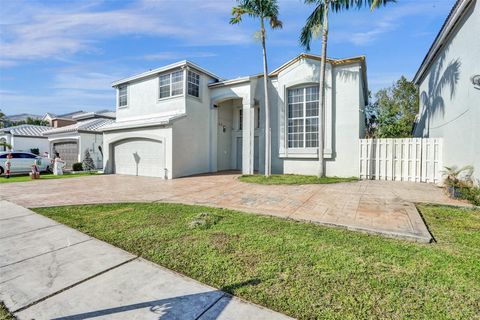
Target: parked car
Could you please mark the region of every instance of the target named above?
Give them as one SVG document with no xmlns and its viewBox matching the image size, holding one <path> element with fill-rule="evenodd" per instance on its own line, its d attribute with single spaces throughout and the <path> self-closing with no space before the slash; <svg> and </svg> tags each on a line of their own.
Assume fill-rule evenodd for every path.
<svg viewBox="0 0 480 320">
<path fill-rule="evenodd" d="M 43 157 L 27 152 L 0 152 L 0 175 L 3 175 L 5 172 L 5 163 L 7 159 L 7 154 L 12 154 L 11 165 L 11 169 L 10 167 L 11 174 L 24 173 L 29 173 L 33 164 L 36 159 L 39 171 L 43 172 L 47 171 L 50 172 L 53 167 L 53 161 L 49 158 Z"/>
</svg>

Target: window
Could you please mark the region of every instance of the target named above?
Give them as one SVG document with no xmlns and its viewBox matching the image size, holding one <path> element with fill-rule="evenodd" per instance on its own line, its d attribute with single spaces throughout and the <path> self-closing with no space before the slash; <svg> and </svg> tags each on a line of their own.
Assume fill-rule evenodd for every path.
<svg viewBox="0 0 480 320">
<path fill-rule="evenodd" d="M 19 156 L 17 157 L 24 159 L 34 159 L 38 157 L 32 154 L 25 153 L 21 153 L 17 155 Z"/>
<path fill-rule="evenodd" d="M 122 107 L 127 106 L 127 95 L 128 97 L 127 85 L 123 85 L 118 87 L 118 95 L 119 99 L 118 103 L 119 107 Z"/>
<path fill-rule="evenodd" d="M 288 148 L 311 148 L 318 147 L 318 111 L 319 107 L 318 86 L 312 86 L 308 87 L 298 88 L 288 90 Z"/>
<path fill-rule="evenodd" d="M 183 93 L 183 71 L 180 70 L 167 74 L 160 75 L 159 80 L 159 98 L 164 98 L 173 96 L 182 95 Z"/>
<path fill-rule="evenodd" d="M 188 71 L 188 84 L 187 86 L 188 90 L 188 94 L 197 97 L 199 97 L 199 89 L 200 77 L 198 74 L 191 71 Z"/>
<path fill-rule="evenodd" d="M 241 109 L 239 109 L 239 124 L 238 129 L 241 130 L 243 129 L 243 110 Z"/>
</svg>

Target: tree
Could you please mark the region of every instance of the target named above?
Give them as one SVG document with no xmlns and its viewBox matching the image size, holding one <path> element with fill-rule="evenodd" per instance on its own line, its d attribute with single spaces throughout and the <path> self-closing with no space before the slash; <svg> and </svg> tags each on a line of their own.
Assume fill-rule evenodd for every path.
<svg viewBox="0 0 480 320">
<path fill-rule="evenodd" d="M 270 113 L 268 87 L 268 70 L 266 44 L 266 33 L 265 22 L 267 21 L 272 29 L 282 28 L 282 23 L 278 18 L 279 13 L 277 0 L 237 0 L 238 6 L 232 8 L 232 17 L 230 21 L 231 24 L 237 24 L 241 22 L 244 14 L 248 15 L 250 17 L 260 20 L 260 32 L 263 56 L 263 72 L 265 96 L 265 176 L 271 176 L 271 144 Z"/>
<path fill-rule="evenodd" d="M 5 115 L 0 109 L 0 128 L 3 128 L 4 126 L 5 119 Z"/>
<path fill-rule="evenodd" d="M 323 152 L 324 138 L 324 120 L 325 98 L 325 74 L 327 54 L 327 49 L 329 26 L 328 28 L 329 18 L 329 8 L 335 12 L 344 11 L 353 8 L 359 9 L 364 6 L 369 6 L 371 10 L 387 4 L 389 2 L 395 2 L 395 0 L 304 0 L 306 4 L 315 4 L 316 6 L 313 12 L 307 19 L 305 25 L 301 31 L 300 40 L 301 45 L 309 52 L 312 39 L 321 31 L 322 33 L 322 49 L 320 69 L 319 94 L 319 114 L 318 137 L 318 141 L 319 169 L 318 176 L 321 177 L 325 176 Z"/>
<path fill-rule="evenodd" d="M 82 162 L 82 167 L 84 171 L 90 171 L 95 169 L 95 166 L 92 158 L 91 157 L 89 152 L 87 148 L 85 151 L 84 158 Z"/>
<path fill-rule="evenodd" d="M 14 126 L 26 124 L 33 125 L 45 126 L 49 126 L 49 122 L 41 119 L 36 119 L 28 116 L 26 120 L 17 121 L 13 121 L 9 123 L 9 126 Z"/>
<path fill-rule="evenodd" d="M 368 107 L 369 111 L 369 119 L 368 123 L 373 123 L 374 129 L 373 137 L 380 138 L 394 138 L 411 137 L 414 121 L 419 109 L 419 95 L 418 90 L 414 83 L 409 81 L 403 76 L 390 87 L 379 90 L 375 95 L 376 101 Z"/>
</svg>

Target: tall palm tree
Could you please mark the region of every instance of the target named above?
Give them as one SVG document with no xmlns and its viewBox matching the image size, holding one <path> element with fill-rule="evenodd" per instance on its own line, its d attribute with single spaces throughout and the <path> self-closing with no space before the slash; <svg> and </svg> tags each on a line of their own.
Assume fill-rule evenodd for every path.
<svg viewBox="0 0 480 320">
<path fill-rule="evenodd" d="M 307 18 L 306 23 L 301 32 L 300 41 L 301 45 L 309 52 L 312 39 L 321 31 L 322 33 L 322 49 L 320 69 L 319 94 L 319 115 L 318 138 L 319 162 L 319 167 L 318 176 L 321 177 L 325 176 L 323 152 L 324 141 L 324 120 L 325 98 L 325 73 L 327 54 L 328 33 L 329 29 L 328 25 L 329 21 L 329 9 L 335 12 L 344 11 L 353 8 L 361 9 L 364 6 L 369 6 L 371 10 L 391 2 L 395 2 L 397 0 L 303 0 L 307 4 L 315 4 L 316 6 L 311 15 Z"/>
<path fill-rule="evenodd" d="M 260 20 L 260 33 L 263 52 L 263 72 L 265 96 L 265 176 L 271 176 L 271 140 L 270 117 L 270 113 L 268 87 L 268 70 L 266 46 L 266 33 L 265 22 L 268 22 L 272 29 L 282 28 L 282 22 L 278 19 L 279 13 L 277 0 L 237 0 L 238 6 L 232 8 L 232 17 L 230 21 L 231 24 L 239 24 L 242 20 L 242 16 L 245 14 L 253 18 Z"/>
</svg>

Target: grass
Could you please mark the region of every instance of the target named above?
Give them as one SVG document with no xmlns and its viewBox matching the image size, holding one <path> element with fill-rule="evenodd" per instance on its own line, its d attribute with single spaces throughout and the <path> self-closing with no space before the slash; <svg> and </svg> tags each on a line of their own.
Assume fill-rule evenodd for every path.
<svg viewBox="0 0 480 320">
<path fill-rule="evenodd" d="M 334 183 L 347 182 L 358 181 L 358 178 L 352 177 L 348 178 L 334 177 L 324 177 L 320 178 L 315 176 L 304 175 L 282 174 L 276 174 L 267 177 L 260 175 L 243 175 L 239 177 L 239 180 L 243 182 L 260 184 L 271 185 L 279 185 L 283 184 L 288 185 L 315 184 L 329 184 Z"/>
<path fill-rule="evenodd" d="M 9 311 L 6 307 L 3 302 L 0 301 L 0 320 L 14 320 L 16 319 Z"/>
<path fill-rule="evenodd" d="M 463 208 L 425 205 L 418 206 L 438 243 L 419 244 L 279 218 L 248 214 L 229 210 L 188 205 L 155 203 L 157 204 L 110 204 L 39 208 L 35 211 L 161 265 L 256 303 L 300 319 L 356 319 L 360 318 L 423 319 L 480 319 L 480 210 Z"/>
<path fill-rule="evenodd" d="M 84 176 L 94 175 L 98 173 L 95 173 L 82 172 L 80 173 L 65 173 L 62 175 L 54 175 L 50 173 L 41 173 L 40 178 L 41 179 L 31 179 L 29 175 L 14 175 L 7 179 L 5 176 L 0 176 L 0 184 L 3 183 L 24 182 L 31 181 L 46 180 L 55 179 L 72 178 Z"/>
</svg>

